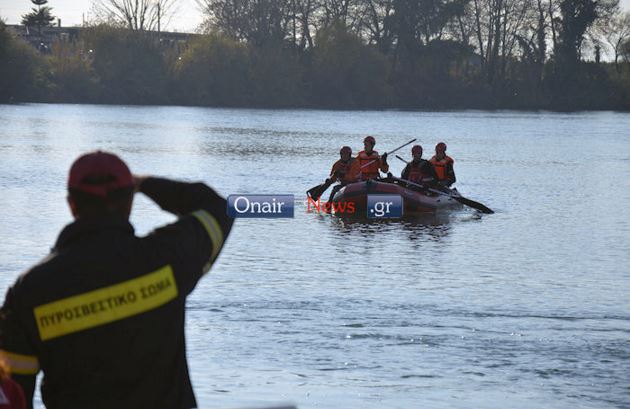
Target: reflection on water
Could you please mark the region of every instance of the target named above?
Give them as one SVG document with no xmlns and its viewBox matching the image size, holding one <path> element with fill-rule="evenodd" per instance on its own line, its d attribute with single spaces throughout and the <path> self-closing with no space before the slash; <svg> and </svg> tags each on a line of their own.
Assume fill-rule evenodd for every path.
<svg viewBox="0 0 630 409">
<path fill-rule="evenodd" d="M 403 231 L 407 231 L 409 240 L 422 242 L 426 240 L 439 241 L 447 237 L 452 228 L 450 224 L 451 217 L 444 215 L 440 215 L 435 217 L 425 216 L 427 217 L 418 217 L 414 220 L 409 220 L 402 224 Z"/>
<path fill-rule="evenodd" d="M 42 259 L 71 215 L 65 205 L 65 183 L 69 166 L 80 153 L 98 148 L 119 153 L 136 173 L 206 181 L 224 195 L 236 193 L 295 194 L 295 219 L 238 219 L 225 251 L 188 300 L 187 343 L 193 382 L 201 408 L 258 406 L 290 401 L 304 409 L 320 407 L 384 408 L 527 407 L 589 408 L 624 407 L 628 404 L 630 280 L 630 190 L 623 184 L 630 179 L 630 115 L 606 112 L 570 114 L 538 112 L 361 112 L 241 110 L 168 107 L 45 105 L 0 106 L 0 207 L 6 216 L 0 219 L 0 285 L 4 291 L 20 272 Z M 446 141 L 456 169 L 461 194 L 488 205 L 498 213 L 482 216 L 470 209 L 384 221 L 371 221 L 308 213 L 303 200 L 306 189 L 323 182 L 342 145 L 349 145 L 358 153 L 366 133 L 377 136 L 377 150 L 384 152 L 416 136 L 428 155 L 438 140 Z M 131 220 L 140 235 L 174 219 L 141 195 L 135 201 Z M 399 175 L 403 165 L 391 162 L 392 173 Z"/>
<path fill-rule="evenodd" d="M 407 232 L 408 239 L 412 241 L 417 240 L 439 240 L 447 236 L 451 228 L 450 224 L 454 218 L 460 217 L 465 217 L 479 219 L 478 215 L 473 216 L 468 213 L 464 216 L 451 213 L 439 212 L 438 213 L 416 214 L 399 219 L 369 219 L 366 217 L 357 217 L 329 215 L 317 215 L 322 222 L 328 222 L 334 228 L 330 231 L 337 236 L 346 238 L 349 236 L 356 235 L 366 237 L 372 237 L 381 233 L 389 231 L 401 230 L 403 232 Z"/>
</svg>

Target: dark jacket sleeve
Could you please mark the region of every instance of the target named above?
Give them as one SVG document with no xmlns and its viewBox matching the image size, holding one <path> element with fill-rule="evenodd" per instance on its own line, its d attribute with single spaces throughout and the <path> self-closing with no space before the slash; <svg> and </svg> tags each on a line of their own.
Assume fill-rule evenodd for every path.
<svg viewBox="0 0 630 409">
<path fill-rule="evenodd" d="M 4 304 L 0 310 L 0 357 L 11 372 L 11 376 L 22 388 L 28 408 L 32 408 L 32 401 L 35 388 L 36 376 L 39 371 L 39 363 L 36 351 L 31 342 L 24 324 L 27 320 L 27 318 L 19 316 L 21 310 L 17 304 L 17 294 L 18 292 L 14 286 L 8 290 Z M 19 281 L 15 284 L 19 287 Z"/>
<path fill-rule="evenodd" d="M 335 172 L 337 172 L 340 165 L 340 161 L 336 161 L 333 165 L 330 172 L 330 178 L 332 178 L 335 180 L 338 178 L 335 176 Z"/>
<path fill-rule="evenodd" d="M 384 161 L 382 157 L 379 156 L 379 170 L 385 173 L 389 172 L 389 165 L 386 160 Z"/>
<path fill-rule="evenodd" d="M 408 163 L 403 170 L 401 174 L 401 179 L 408 179 L 409 172 L 409 168 L 410 166 Z"/>
<path fill-rule="evenodd" d="M 175 272 L 178 282 L 188 294 L 194 287 L 199 278 L 208 271 L 221 250 L 230 231 L 234 220 L 227 216 L 227 202 L 213 190 L 203 183 L 188 183 L 156 178 L 149 178 L 140 183 L 139 190 L 150 198 L 164 210 L 180 216 L 178 221 L 154 231 L 147 239 L 157 246 L 162 254 L 167 254 L 177 266 Z"/>
<path fill-rule="evenodd" d="M 448 179 L 449 185 L 453 184 L 456 182 L 456 178 L 454 170 L 453 162 L 449 162 L 448 164 L 447 162 L 446 172 Z"/>
</svg>

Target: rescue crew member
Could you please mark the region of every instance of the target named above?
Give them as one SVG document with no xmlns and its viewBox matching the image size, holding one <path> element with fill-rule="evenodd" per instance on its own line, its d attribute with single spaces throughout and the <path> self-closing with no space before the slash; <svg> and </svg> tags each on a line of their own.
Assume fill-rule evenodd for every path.
<svg viewBox="0 0 630 409">
<path fill-rule="evenodd" d="M 344 146 L 339 150 L 340 159 L 333 164 L 330 174 L 330 178 L 335 181 L 347 184 L 357 180 L 351 175 L 350 170 L 351 166 L 354 162 L 356 158 L 352 158 L 352 149 L 348 146 Z"/>
<path fill-rule="evenodd" d="M 352 175 L 360 180 L 366 180 L 378 178 L 380 175 L 379 170 L 386 173 L 389 171 L 389 166 L 387 162 L 387 153 L 385 153 L 381 156 L 373 149 L 376 143 L 375 138 L 371 136 L 366 136 L 364 139 L 364 150 L 359 152 L 352 170 Z"/>
<path fill-rule="evenodd" d="M 417 184 L 431 184 L 435 182 L 437 178 L 435 171 L 429 161 L 422 159 L 423 150 L 420 145 L 414 145 L 411 150 L 413 158 L 402 171 L 401 178 Z"/>
<path fill-rule="evenodd" d="M 343 146 L 340 150 L 340 159 L 333 164 L 330 174 L 330 180 L 340 182 L 339 184 L 334 186 L 329 197 L 329 201 L 331 201 L 336 193 L 344 186 L 357 180 L 351 173 L 351 168 L 356 159 L 352 157 L 352 149 L 348 146 Z"/>
<path fill-rule="evenodd" d="M 114 154 L 99 151 L 83 155 L 75 161 L 69 172 L 67 201 L 75 220 L 63 229 L 49 255 L 21 276 L 8 291 L 0 315 L 0 351 L 11 368 L 14 378 L 23 388 L 28 406 L 31 407 L 37 372 L 43 371 L 41 395 L 47 409 L 161 408 L 184 409 L 197 407 L 188 372 L 184 334 L 185 300 L 216 259 L 231 229 L 233 220 L 226 215 L 226 201 L 205 184 L 179 182 L 160 178 L 132 176 L 126 164 Z M 164 210 L 179 216 L 178 221 L 161 227 L 144 237 L 137 237 L 129 220 L 135 190 L 145 194 Z"/>
<path fill-rule="evenodd" d="M 436 145 L 435 150 L 436 154 L 430 159 L 430 162 L 434 168 L 439 182 L 449 187 L 456 182 L 456 179 L 453 164 L 454 166 L 454 160 L 446 154 L 447 145 L 443 142 L 441 142 Z"/>
</svg>

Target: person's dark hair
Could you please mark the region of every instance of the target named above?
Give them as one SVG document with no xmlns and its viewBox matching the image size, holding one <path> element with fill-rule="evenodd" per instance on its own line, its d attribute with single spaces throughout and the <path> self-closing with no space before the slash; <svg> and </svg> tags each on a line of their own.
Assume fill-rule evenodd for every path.
<svg viewBox="0 0 630 409">
<path fill-rule="evenodd" d="M 126 216 L 128 211 L 128 205 L 133 195 L 134 190 L 133 187 L 129 187 L 111 191 L 104 197 L 99 196 L 83 192 L 76 189 L 69 189 L 69 194 L 75 205 L 75 210 L 79 216 L 97 215 L 101 214 L 112 213 L 118 214 Z"/>
</svg>

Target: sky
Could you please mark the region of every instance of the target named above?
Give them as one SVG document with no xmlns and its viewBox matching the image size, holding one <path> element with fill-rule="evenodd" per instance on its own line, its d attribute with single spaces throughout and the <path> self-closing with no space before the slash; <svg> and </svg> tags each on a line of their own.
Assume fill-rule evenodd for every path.
<svg viewBox="0 0 630 409">
<path fill-rule="evenodd" d="M 92 4 L 92 0 L 49 0 L 49 4 L 53 9 L 53 14 L 62 19 L 62 26 L 70 26 L 81 25 L 83 16 L 88 20 L 90 19 Z M 170 31 L 178 31 L 191 32 L 195 30 L 202 21 L 201 13 L 195 0 L 176 0 L 177 4 L 176 11 L 168 25 L 162 29 Z M 0 16 L 8 24 L 19 24 L 21 20 L 21 16 L 29 11 L 31 6 L 30 0 L 0 0 Z M 630 0 L 621 0 L 621 5 L 624 10 L 630 10 Z"/>
<path fill-rule="evenodd" d="M 90 18 L 93 0 L 49 0 L 48 4 L 53 10 L 53 15 L 61 19 L 62 26 L 72 26 L 81 25 L 83 20 L 83 15 L 88 21 Z M 180 31 L 193 32 L 202 21 L 201 13 L 195 0 L 176 0 L 176 11 L 168 25 L 162 29 L 170 31 Z M 29 0 L 0 0 L 0 17 L 8 24 L 20 24 L 22 15 L 30 11 L 32 4 Z M 624 0 L 630 2 L 630 0 Z"/>
</svg>

